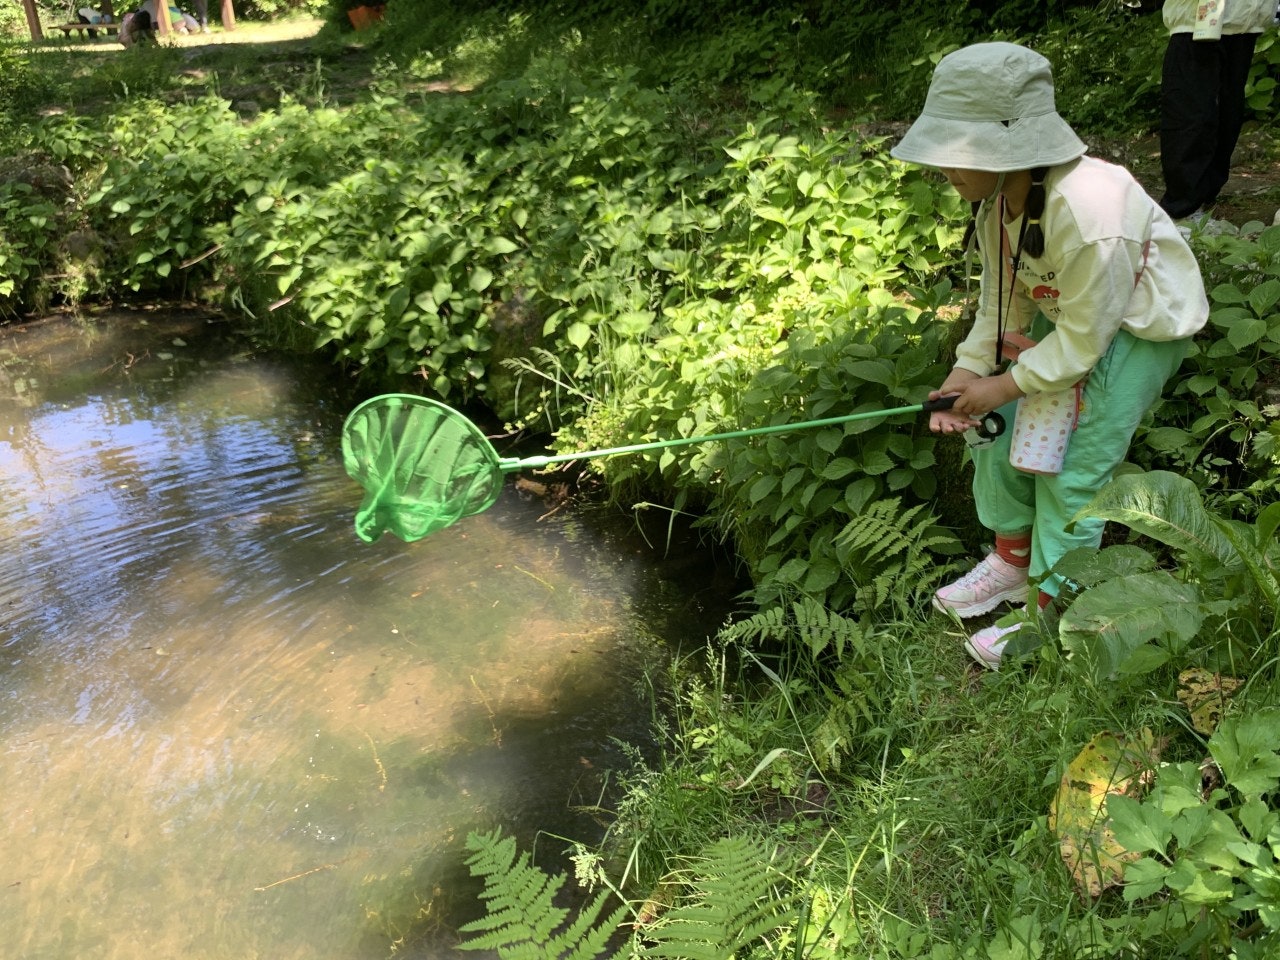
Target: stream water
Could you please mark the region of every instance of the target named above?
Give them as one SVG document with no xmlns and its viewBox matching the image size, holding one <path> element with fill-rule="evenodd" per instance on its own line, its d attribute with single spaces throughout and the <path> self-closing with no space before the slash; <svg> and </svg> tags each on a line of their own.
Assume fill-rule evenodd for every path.
<svg viewBox="0 0 1280 960">
<path fill-rule="evenodd" d="M 666 560 L 619 521 L 549 509 L 507 488 L 496 506 L 414 544 L 358 541 L 351 526 L 360 491 L 342 470 L 337 439 L 347 407 L 333 369 L 261 357 L 204 313 L 126 312 L 77 321 L 55 319 L 0 330 L 0 930 L 0 956 L 7 960 L 180 958 L 187 960 L 351 960 L 462 955 L 448 947 L 457 918 L 475 911 L 461 849 L 468 831 L 500 827 L 547 851 L 600 835 L 592 814 L 631 743 L 645 750 L 651 736 L 651 698 L 645 687 L 678 645 L 703 643 L 731 603 L 732 579 L 697 553 Z"/>
</svg>

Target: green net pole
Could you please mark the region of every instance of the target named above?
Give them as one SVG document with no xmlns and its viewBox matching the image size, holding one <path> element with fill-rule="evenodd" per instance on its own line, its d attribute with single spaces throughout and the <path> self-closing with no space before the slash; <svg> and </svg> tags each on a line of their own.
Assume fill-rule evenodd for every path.
<svg viewBox="0 0 1280 960">
<path fill-rule="evenodd" d="M 954 401 L 955 397 L 945 397 L 935 401 L 927 401 L 920 404 L 839 416 L 822 419 L 746 429 L 722 433 L 641 443 L 624 446 L 556 455 L 521 458 L 499 458 L 499 469 L 505 472 L 540 468 L 555 464 L 578 460 L 702 443 L 735 439 L 836 425 L 859 420 L 887 417 L 902 414 L 910 414 L 949 408 Z"/>
</svg>

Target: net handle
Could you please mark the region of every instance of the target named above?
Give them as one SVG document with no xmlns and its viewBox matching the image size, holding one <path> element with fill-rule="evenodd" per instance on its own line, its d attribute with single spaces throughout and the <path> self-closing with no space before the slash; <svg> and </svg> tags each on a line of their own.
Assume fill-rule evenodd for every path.
<svg viewBox="0 0 1280 960">
<path fill-rule="evenodd" d="M 542 468 L 550 465 L 584 459 L 682 446 L 699 443 L 727 440 L 842 424 L 853 421 L 951 409 L 958 396 L 952 395 L 913 405 L 807 421 L 746 429 L 722 433 L 648 442 L 623 446 L 556 455 L 519 458 L 499 458 L 498 467 L 503 472 Z"/>
</svg>

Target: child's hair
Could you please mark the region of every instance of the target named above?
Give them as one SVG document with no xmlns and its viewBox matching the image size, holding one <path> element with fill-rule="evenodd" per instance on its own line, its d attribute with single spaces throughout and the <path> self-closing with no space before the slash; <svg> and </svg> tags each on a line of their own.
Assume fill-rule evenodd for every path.
<svg viewBox="0 0 1280 960">
<path fill-rule="evenodd" d="M 1042 222 L 1046 198 L 1044 182 L 1049 168 L 1044 166 L 1031 169 L 1030 173 L 1032 182 L 1026 200 L 1024 214 L 1027 219 L 1021 250 L 1034 257 L 1038 258 L 1043 255 L 1045 239 Z M 977 225 L 977 215 L 982 201 L 971 201 L 971 215 L 961 242 L 961 249 L 967 249 Z"/>
<path fill-rule="evenodd" d="M 1027 219 L 1023 248 L 1028 255 L 1038 258 L 1044 254 L 1045 237 L 1041 222 L 1044 212 L 1046 197 L 1044 182 L 1049 168 L 1042 166 L 1031 169 L 1031 186 L 1026 199 L 1024 214 Z"/>
</svg>

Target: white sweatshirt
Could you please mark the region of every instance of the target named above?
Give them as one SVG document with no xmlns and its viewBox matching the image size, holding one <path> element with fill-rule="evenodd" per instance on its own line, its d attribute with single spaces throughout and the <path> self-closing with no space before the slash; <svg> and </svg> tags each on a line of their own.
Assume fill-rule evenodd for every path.
<svg viewBox="0 0 1280 960">
<path fill-rule="evenodd" d="M 1173 222 L 1124 168 L 1086 156 L 1050 169 L 1045 181 L 1046 201 L 1041 223 L 1045 234 L 1045 255 L 1034 259 L 1023 252 L 1016 281 L 1010 290 L 1009 263 L 1000 261 L 1001 224 L 997 203 L 987 203 L 979 213 L 978 236 L 983 278 L 973 328 L 958 350 L 956 366 L 986 376 L 994 372 L 998 301 L 997 276 L 1002 278 L 1006 332 L 1025 331 L 1038 311 L 1054 324 L 1054 330 L 1033 347 L 1023 351 L 1012 369 L 1015 382 L 1025 394 L 1055 391 L 1074 385 L 1091 370 L 1121 328 L 1146 341 L 1170 341 L 1192 336 L 1207 323 L 1209 307 L 1198 262 Z M 1023 217 L 1006 224 L 1009 252 L 1016 250 Z"/>
<path fill-rule="evenodd" d="M 1276 0 L 1226 0 L 1223 15 L 1223 33 L 1228 35 L 1261 32 L 1274 24 L 1276 15 Z M 1166 0 L 1162 12 L 1165 25 L 1170 33 L 1181 33 L 1192 32 L 1195 26 L 1198 0 Z"/>
</svg>

